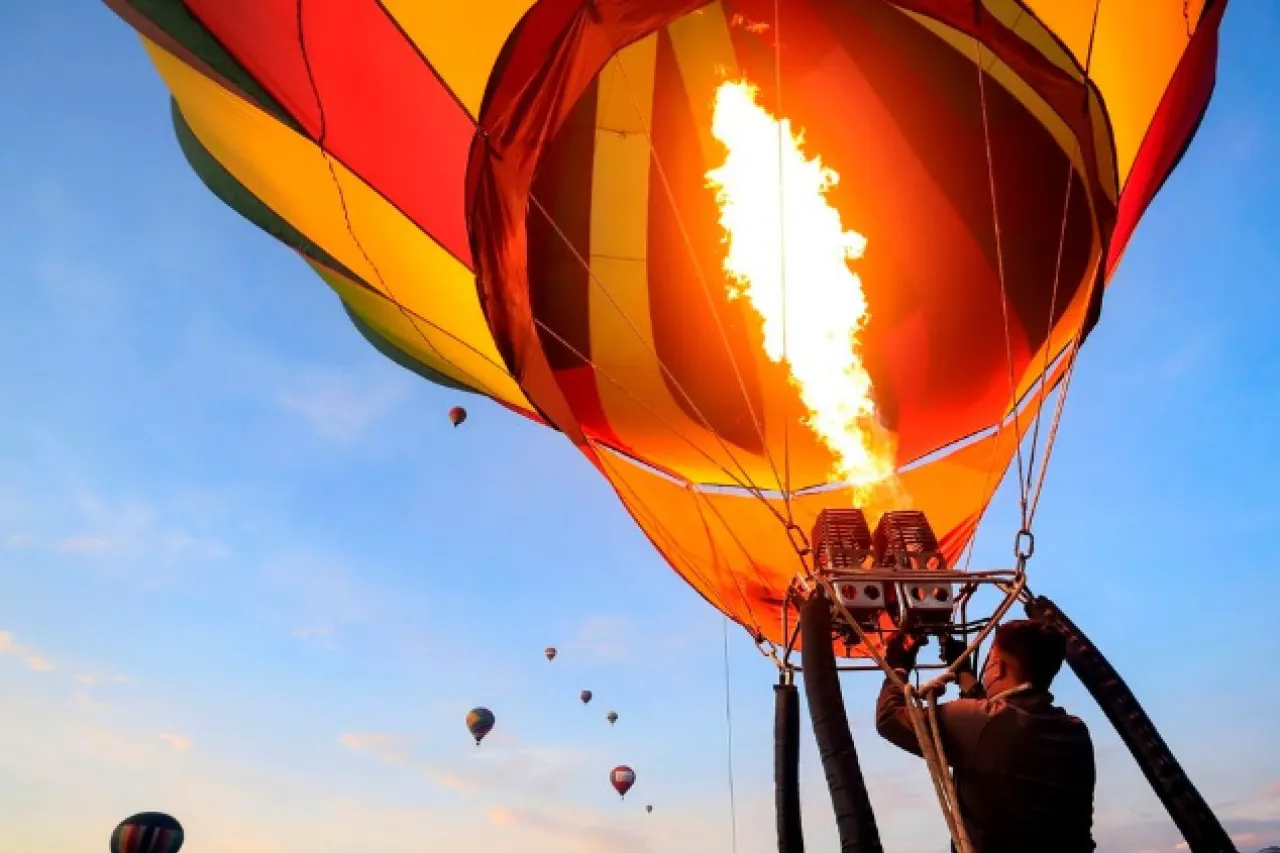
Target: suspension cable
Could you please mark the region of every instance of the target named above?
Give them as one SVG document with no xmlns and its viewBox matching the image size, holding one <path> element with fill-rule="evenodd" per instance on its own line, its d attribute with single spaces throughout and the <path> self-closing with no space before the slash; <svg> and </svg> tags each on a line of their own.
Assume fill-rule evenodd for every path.
<svg viewBox="0 0 1280 853">
<path fill-rule="evenodd" d="M 737 849 L 737 831 L 736 798 L 734 780 L 733 755 L 733 726 L 731 700 L 728 617 L 722 615 L 725 698 L 725 709 L 727 728 L 727 768 L 732 844 L 732 850 L 736 853 Z"/>
</svg>

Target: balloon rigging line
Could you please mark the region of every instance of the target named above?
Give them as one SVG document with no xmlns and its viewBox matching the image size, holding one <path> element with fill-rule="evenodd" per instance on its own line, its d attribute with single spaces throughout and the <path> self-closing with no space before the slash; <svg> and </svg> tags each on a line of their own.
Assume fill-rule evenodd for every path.
<svg viewBox="0 0 1280 853">
<path fill-rule="evenodd" d="M 647 503 L 623 480 L 619 484 L 609 477 L 610 483 L 626 505 L 627 499 L 620 494 L 624 487 L 634 505 L 651 517 L 651 522 L 670 537 L 670 533 L 667 528 L 649 508 Z M 763 633 L 748 599 L 736 574 L 730 573 L 736 590 L 743 603 L 747 616 L 752 622 L 755 637 L 763 637 Z M 730 536 L 750 561 L 750 556 L 745 547 L 712 504 L 703 497 L 692 484 L 688 485 L 696 498 L 702 498 L 724 525 Z M 704 584 L 705 591 L 699 591 L 710 601 L 710 593 L 715 587 L 697 566 L 696 562 L 691 562 L 690 566 L 693 571 Z M 665 556 L 664 550 L 653 538 L 649 537 L 655 548 Z M 722 613 L 727 609 L 727 603 L 721 597 L 719 608 Z M 608 456 L 601 456 L 600 460 L 602 465 L 608 466 Z M 597 444 L 592 439 L 587 439 L 593 445 Z M 707 526 L 704 519 L 704 530 Z M 708 539 L 710 534 L 708 529 Z"/>
<path fill-rule="evenodd" d="M 356 234 L 343 189 L 332 160 L 325 146 L 328 128 L 325 110 L 314 75 L 306 42 L 304 25 L 303 0 L 296 0 L 296 25 L 300 51 L 309 85 L 316 104 L 319 123 L 316 144 L 324 160 L 336 192 L 347 232 L 356 248 L 372 271 L 380 286 L 390 301 L 431 351 L 443 362 L 467 378 L 476 389 L 491 389 L 489 383 L 481 381 L 474 373 L 458 364 L 442 352 L 421 329 L 415 320 L 416 312 L 410 312 L 400 301 L 383 277 L 378 266 L 373 260 Z M 426 318 L 420 318 L 427 324 L 473 351 L 485 361 L 493 363 L 489 357 Z"/>
<path fill-rule="evenodd" d="M 703 270 L 688 229 L 680 210 L 666 170 L 655 146 L 650 126 L 637 97 L 625 64 L 622 53 L 618 52 L 614 57 L 628 93 L 629 98 L 639 120 L 660 182 L 671 208 L 685 247 L 702 290 L 747 409 L 776 483 L 780 486 L 787 511 L 787 521 L 791 522 L 791 506 L 789 489 L 783 482 L 768 444 L 760 416 L 756 413 L 747 390 L 744 378 L 712 295 L 710 285 Z"/>
<path fill-rule="evenodd" d="M 661 371 L 684 398 L 705 427 L 715 438 L 721 449 L 738 469 L 753 491 L 767 504 L 762 492 L 707 417 L 701 412 L 696 403 L 660 357 L 653 342 L 646 339 L 634 322 L 627 314 L 587 261 L 535 195 L 529 193 L 530 202 L 546 220 L 553 230 L 558 235 L 587 274 L 590 280 L 598 287 L 636 337 L 648 347 Z M 580 353 L 575 353 L 593 368 L 599 367 Z M 544 323 L 535 319 L 536 323 L 548 331 L 552 331 Z M 727 470 L 720 466 L 727 474 Z"/>
<path fill-rule="evenodd" d="M 1049 462 L 1055 445 L 1067 396 L 1078 360 L 1079 349 L 1083 331 L 1083 324 L 1077 331 L 1073 345 L 1073 350 L 1058 398 L 1044 449 L 1044 456 L 1032 494 L 1028 520 L 1028 526 L 1033 522 L 1047 474 Z M 1082 84 L 1085 90 L 1085 110 L 1089 108 L 1089 96 L 1090 74 L 1101 4 L 1102 0 L 1095 0 L 1095 4 L 1082 79 Z M 1057 287 L 1057 278 L 1061 267 L 1071 187 L 1074 182 L 1069 169 L 1067 200 L 1064 204 L 1063 220 L 1055 278 L 1055 295 Z M 1034 466 L 1035 440 L 1034 435 L 1031 451 L 1031 465 Z M 1036 432 L 1039 431 L 1041 411 L 1037 411 Z M 1078 137 L 1075 141 L 1075 149 L 1080 150 Z M 1103 264 L 1106 260 L 1100 256 L 1098 263 Z M 1095 272 L 1094 289 L 1098 286 Z M 1040 403 L 1042 408 L 1044 400 L 1042 396 Z"/>
<path fill-rule="evenodd" d="M 1014 373 L 1013 353 L 1009 319 L 1007 287 L 1003 253 L 1002 233 L 998 208 L 998 199 L 987 104 L 982 45 L 975 32 L 976 62 L 987 176 L 992 210 L 993 233 L 1000 293 L 1000 303 L 1003 325 L 1011 404 L 1017 398 L 1017 383 Z M 1027 528 L 1027 501 L 1026 486 L 1023 479 L 1024 462 L 1021 445 L 1022 432 L 1016 407 L 1014 413 L 1015 445 L 1019 487 L 1022 530 Z M 975 0 L 975 14 L 980 7 L 981 0 Z"/>
<path fill-rule="evenodd" d="M 788 362 L 788 303 L 786 291 L 786 277 L 785 180 L 783 148 L 783 130 L 782 123 L 784 114 L 782 92 L 780 11 L 780 0 L 774 0 L 773 8 L 774 16 L 773 49 L 775 94 L 777 149 L 779 267 L 781 296 L 782 346 L 783 360 Z M 783 398 L 784 462 L 784 495 L 789 495 L 791 481 L 790 434 L 789 413 L 791 396 L 785 393 Z M 791 520 L 789 496 L 787 502 L 789 520 Z"/>
<path fill-rule="evenodd" d="M 733 723 L 732 719 L 728 630 L 728 616 L 722 616 L 722 624 L 724 663 L 725 709 L 727 726 L 727 763 L 731 826 L 732 850 L 736 853 L 737 849 L 737 825 L 733 762 Z"/>
<path fill-rule="evenodd" d="M 644 401 L 635 396 L 629 389 L 617 381 L 591 359 L 585 356 L 555 331 L 540 320 L 535 318 L 535 324 L 554 338 L 572 354 L 581 360 L 596 373 L 613 385 L 643 408 L 678 438 L 686 443 L 729 477 L 739 483 L 740 487 L 757 497 L 785 528 L 786 522 L 773 505 L 759 490 L 737 480 L 736 476 L 718 461 L 671 424 Z M 756 629 L 756 636 L 762 636 L 762 632 L 755 620 L 754 613 L 744 592 L 739 585 L 738 590 L 750 617 Z M 736 541 L 736 536 L 722 516 L 721 521 Z M 685 481 L 690 488 L 697 489 L 691 482 Z M 735 586 L 738 578 L 733 575 Z M 642 501 L 637 500 L 638 504 L 644 505 Z"/>
</svg>

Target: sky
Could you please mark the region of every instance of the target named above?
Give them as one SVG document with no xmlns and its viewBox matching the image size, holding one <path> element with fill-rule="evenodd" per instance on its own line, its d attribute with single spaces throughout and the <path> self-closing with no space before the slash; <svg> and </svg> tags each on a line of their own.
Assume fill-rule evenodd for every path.
<svg viewBox="0 0 1280 853">
<path fill-rule="evenodd" d="M 103 850 L 113 825 L 134 811 L 167 810 L 186 826 L 188 853 L 366 853 L 377 849 L 611 853 L 762 853 L 773 849 L 772 664 L 662 563 L 604 483 L 565 439 L 487 402 L 424 383 L 379 355 L 351 328 L 336 299 L 298 258 L 219 203 L 187 168 L 171 133 L 166 93 L 132 32 L 100 2 L 0 3 L 0 188 L 0 251 L 6 259 L 0 294 L 0 818 L 4 850 Z M 1280 111 L 1267 106 L 1279 85 L 1280 6 L 1266 0 L 1232 0 L 1223 28 L 1218 91 L 1195 144 L 1138 229 L 1079 364 L 1039 514 L 1031 584 L 1060 603 L 1118 667 L 1244 853 L 1280 841 L 1280 688 L 1273 674 L 1277 651 L 1280 400 L 1280 287 Z M 878 740 L 870 719 L 879 677 L 847 676 L 846 702 L 887 851 L 913 853 L 946 849 L 946 832 L 923 764 Z M 1180 839 L 1113 730 L 1071 674 L 1063 673 L 1055 695 L 1091 726 L 1099 765 L 1096 835 L 1101 853 L 1173 853 Z M 837 847 L 830 802 L 808 726 L 801 757 L 806 839 L 814 851 Z M 1006 487 L 979 537 L 976 564 L 1006 563 L 1016 504 Z M 479 750 L 462 721 L 475 704 L 493 708 L 499 725 Z M 626 762 L 639 778 L 625 802 L 608 785 L 609 769 Z M 452 430 L 445 411 L 461 402 L 472 417 Z"/>
</svg>

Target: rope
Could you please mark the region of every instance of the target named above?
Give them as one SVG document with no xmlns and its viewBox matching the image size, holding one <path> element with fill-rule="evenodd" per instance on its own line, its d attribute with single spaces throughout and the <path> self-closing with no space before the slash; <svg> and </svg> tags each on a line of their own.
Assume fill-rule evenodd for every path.
<svg viewBox="0 0 1280 853">
<path fill-rule="evenodd" d="M 780 12 L 780 0 L 774 0 L 774 70 L 777 141 L 778 196 L 779 210 L 779 265 L 781 296 L 782 342 L 783 360 L 789 364 L 788 353 L 788 304 L 786 290 L 786 231 L 785 222 L 786 208 L 782 118 L 783 112 L 782 89 Z M 791 476 L 789 407 L 790 395 L 784 397 L 783 427 L 784 435 L 784 494 L 789 493 Z M 791 519 L 790 503 L 788 498 L 788 518 Z"/>
<path fill-rule="evenodd" d="M 762 423 L 752 404 L 743 375 L 729 341 L 728 335 L 711 294 L 711 290 L 694 247 L 692 238 L 682 215 L 665 168 L 654 144 L 651 128 L 637 97 L 621 53 L 617 53 L 614 59 L 625 84 L 632 105 L 641 124 L 658 177 L 673 213 L 685 247 L 732 368 L 744 402 L 764 451 L 775 481 L 782 492 L 787 512 L 787 521 L 791 521 L 791 503 L 788 484 L 779 475 L 776 463 L 770 450 Z"/>
<path fill-rule="evenodd" d="M 342 186 L 333 163 L 333 159 L 325 147 L 328 130 L 328 123 L 323 103 L 315 78 L 306 42 L 304 25 L 303 0 L 296 0 L 296 24 L 299 47 L 308 81 L 317 109 L 319 128 L 316 138 L 316 145 L 325 163 L 336 192 L 345 227 L 355 247 L 372 271 L 382 291 L 380 295 L 385 294 L 423 342 L 439 359 L 464 377 L 474 388 L 483 389 L 490 387 L 470 371 L 462 367 L 443 353 L 422 330 L 416 321 L 416 312 L 411 312 L 404 306 L 384 279 L 378 267 L 356 234 Z M 487 362 L 494 364 L 489 357 L 426 318 L 420 318 L 432 328 L 466 347 Z"/>
<path fill-rule="evenodd" d="M 725 695 L 725 710 L 727 726 L 727 766 L 731 824 L 732 850 L 736 853 L 737 849 L 737 833 L 736 800 L 734 781 L 733 760 L 733 728 L 731 704 L 730 671 L 729 661 L 728 620 L 727 616 L 722 616 L 724 660 Z"/>
</svg>

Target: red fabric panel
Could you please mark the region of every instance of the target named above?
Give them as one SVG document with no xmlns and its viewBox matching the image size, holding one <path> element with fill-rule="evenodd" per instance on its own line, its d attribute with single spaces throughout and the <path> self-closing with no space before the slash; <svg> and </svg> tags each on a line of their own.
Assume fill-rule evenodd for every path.
<svg viewBox="0 0 1280 853">
<path fill-rule="evenodd" d="M 299 30 L 299 0 L 186 0 L 188 7 L 265 88 L 295 116 L 313 138 L 323 138 L 325 148 L 461 261 L 471 267 L 464 203 L 465 172 L 475 124 L 377 2 L 369 0 L 333 0 L 301 4 L 305 60 Z M 308 62 L 323 106 L 322 114 L 306 70 Z"/>
<path fill-rule="evenodd" d="M 1219 0 L 1200 22 L 1148 129 L 1121 196 L 1117 221 L 1106 263 L 1106 276 L 1112 275 L 1141 217 L 1184 152 L 1206 109 L 1215 84 L 1218 49 L 1218 32 L 1227 1 Z"/>
</svg>

